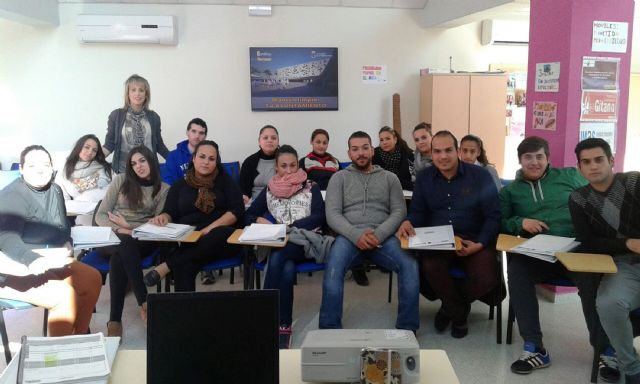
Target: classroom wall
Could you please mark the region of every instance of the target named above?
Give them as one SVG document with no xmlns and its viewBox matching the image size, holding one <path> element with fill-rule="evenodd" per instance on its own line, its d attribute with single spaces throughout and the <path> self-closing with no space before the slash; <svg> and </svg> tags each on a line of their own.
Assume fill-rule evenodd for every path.
<svg viewBox="0 0 640 384">
<path fill-rule="evenodd" d="M 346 161 L 346 139 L 353 130 L 364 130 L 375 136 L 379 128 L 392 122 L 392 93 L 400 93 L 404 137 L 410 140 L 410 131 L 419 119 L 419 68 L 432 67 L 449 68 L 449 56 L 453 56 L 453 69 L 469 71 L 487 70 L 490 63 L 526 64 L 527 47 L 507 46 L 481 46 L 479 22 L 448 30 L 421 28 L 413 10 L 276 6 L 271 17 L 248 17 L 246 6 L 81 4 L 60 4 L 60 26 L 56 28 L 35 27 L 0 19 L 0 161 L 4 169 L 17 159 L 21 148 L 38 142 L 54 152 L 54 157 L 63 157 L 78 137 L 89 132 L 104 138 L 108 113 L 123 104 L 123 82 L 132 73 L 139 73 L 150 81 L 152 93 L 151 108 L 161 115 L 164 141 L 171 149 L 183 138 L 187 122 L 196 115 L 206 120 L 211 128 L 209 137 L 219 142 L 223 161 L 242 160 L 257 149 L 257 131 L 260 126 L 270 123 L 279 127 L 282 143 L 292 144 L 303 154 L 309 150 L 309 135 L 314 128 L 327 128 L 331 135 L 330 151 Z M 251 112 L 250 107 L 249 68 L 248 50 L 249 46 L 335 46 L 339 48 L 339 111 L 317 112 Z M 81 14 L 116 14 L 177 15 L 180 41 L 177 46 L 80 44 L 75 37 L 75 17 Z M 359 70 L 364 64 L 383 64 L 388 66 L 388 83 L 384 85 L 367 85 L 360 83 Z"/>
</svg>

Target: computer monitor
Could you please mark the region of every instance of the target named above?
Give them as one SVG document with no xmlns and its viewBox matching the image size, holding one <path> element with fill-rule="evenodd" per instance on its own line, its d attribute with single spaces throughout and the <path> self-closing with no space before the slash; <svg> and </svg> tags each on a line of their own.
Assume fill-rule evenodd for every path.
<svg viewBox="0 0 640 384">
<path fill-rule="evenodd" d="M 148 294 L 147 359 L 147 384 L 202 383 L 247 383 L 276 384 L 279 380 L 279 296 L 277 290 L 251 290 L 243 291 L 192 292 Z"/>
</svg>

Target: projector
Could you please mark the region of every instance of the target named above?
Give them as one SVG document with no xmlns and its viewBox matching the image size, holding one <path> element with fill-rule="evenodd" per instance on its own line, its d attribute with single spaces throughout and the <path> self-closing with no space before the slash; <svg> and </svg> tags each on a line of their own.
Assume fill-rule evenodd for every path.
<svg viewBox="0 0 640 384">
<path fill-rule="evenodd" d="M 361 376 L 361 356 L 363 348 L 373 348 L 390 349 L 398 352 L 400 356 L 401 378 L 403 384 L 420 383 L 419 365 L 420 354 L 419 345 L 413 332 L 407 330 L 385 329 L 328 329 L 309 331 L 303 341 L 301 348 L 301 372 L 302 380 L 306 382 L 360 382 Z"/>
</svg>

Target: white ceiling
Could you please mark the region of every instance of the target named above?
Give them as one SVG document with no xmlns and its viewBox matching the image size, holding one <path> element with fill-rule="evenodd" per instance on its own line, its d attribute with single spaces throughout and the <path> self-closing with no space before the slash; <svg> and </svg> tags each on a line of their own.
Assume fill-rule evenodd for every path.
<svg viewBox="0 0 640 384">
<path fill-rule="evenodd" d="M 422 9 L 426 6 L 428 0 L 58 0 L 59 3 L 110 3 L 143 4 L 149 3 L 160 4 L 201 4 L 224 5 L 246 5 L 250 4 L 271 5 L 315 6 L 350 7 L 383 8 Z"/>
</svg>

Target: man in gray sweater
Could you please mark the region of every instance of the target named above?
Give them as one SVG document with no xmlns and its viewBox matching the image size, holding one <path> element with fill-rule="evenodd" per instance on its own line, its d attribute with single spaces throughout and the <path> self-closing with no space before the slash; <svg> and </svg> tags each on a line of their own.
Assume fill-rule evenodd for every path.
<svg viewBox="0 0 640 384">
<path fill-rule="evenodd" d="M 325 204 L 327 224 L 338 234 L 327 258 L 323 284 L 323 295 L 319 321 L 319 328 L 342 328 L 343 297 L 344 289 L 343 285 L 345 273 L 351 266 L 362 262 L 363 258 L 369 258 L 376 264 L 398 273 L 398 317 L 396 323 L 396 328 L 416 331 L 419 327 L 419 274 L 416 260 L 401 249 L 399 240 L 393 235 L 406 215 L 406 207 L 400 182 L 396 175 L 372 164 L 373 150 L 370 137 L 367 133 L 359 131 L 351 135 L 348 142 L 348 155 L 353 163 L 344 170 L 337 173 L 330 179 L 327 191 Z"/>
</svg>

